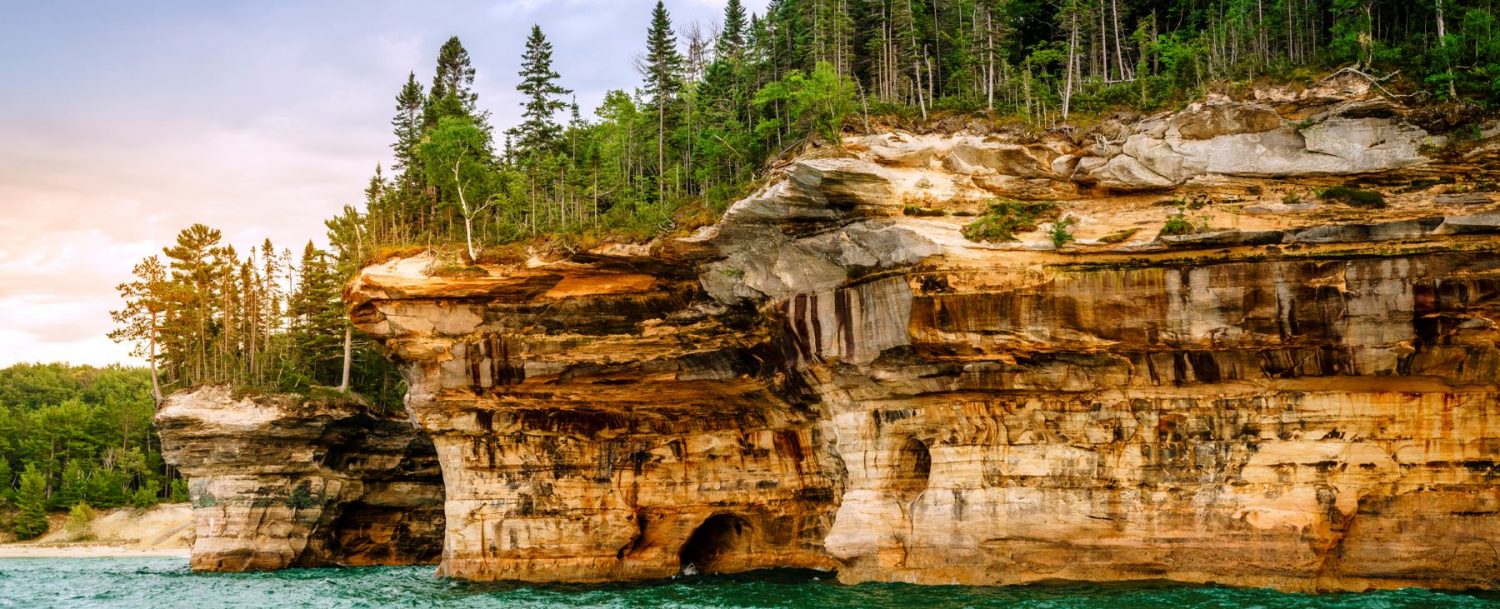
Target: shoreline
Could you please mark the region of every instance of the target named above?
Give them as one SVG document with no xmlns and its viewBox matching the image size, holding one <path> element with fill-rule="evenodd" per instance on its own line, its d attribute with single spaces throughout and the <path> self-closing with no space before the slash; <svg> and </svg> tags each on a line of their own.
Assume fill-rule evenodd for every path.
<svg viewBox="0 0 1500 609">
<path fill-rule="evenodd" d="M 189 548 L 134 548 L 126 546 L 115 546 L 98 544 L 43 545 L 21 544 L 0 544 L 0 559 L 33 558 L 129 558 L 174 557 L 189 558 Z"/>
</svg>

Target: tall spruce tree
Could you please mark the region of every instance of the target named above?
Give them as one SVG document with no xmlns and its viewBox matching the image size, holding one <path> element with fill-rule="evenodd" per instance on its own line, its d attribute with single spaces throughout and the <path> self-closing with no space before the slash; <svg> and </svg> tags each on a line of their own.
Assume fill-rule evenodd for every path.
<svg viewBox="0 0 1500 609">
<path fill-rule="evenodd" d="M 13 530 L 18 539 L 31 539 L 46 533 L 48 525 L 46 510 L 46 477 L 33 463 L 27 463 L 20 479 L 20 486 L 17 492 L 17 504 L 20 511 L 13 522 Z"/>
<path fill-rule="evenodd" d="M 745 44 L 746 29 L 748 24 L 746 12 L 740 0 L 729 0 L 725 8 L 723 28 L 717 43 L 716 53 L 719 58 L 738 58 Z"/>
<path fill-rule="evenodd" d="M 396 98 L 396 114 L 392 121 L 396 140 L 392 145 L 396 157 L 395 168 L 399 171 L 411 167 L 415 162 L 415 149 L 422 136 L 424 124 L 423 108 L 424 104 L 424 94 L 421 84 L 417 81 L 414 73 L 409 73 L 409 77 Z"/>
<path fill-rule="evenodd" d="M 333 385 L 339 377 L 338 370 L 342 361 L 344 330 L 347 322 L 340 297 L 341 278 L 337 275 L 327 252 L 317 248 L 309 241 L 303 250 L 299 285 L 289 305 L 289 311 L 293 317 L 292 339 L 301 372 L 305 373 L 309 384 Z"/>
<path fill-rule="evenodd" d="M 658 171 L 657 179 L 658 203 L 665 202 L 665 147 L 667 106 L 680 89 L 682 65 L 683 61 L 678 49 L 669 14 L 662 1 L 658 0 L 653 11 L 647 35 L 647 49 L 639 68 L 646 79 L 644 90 L 651 98 L 658 117 L 657 141 Z"/>
<path fill-rule="evenodd" d="M 521 104 L 523 108 L 522 121 L 515 129 L 513 145 L 524 154 L 550 149 L 556 145 L 560 137 L 561 129 L 554 116 L 568 105 L 561 99 L 572 92 L 557 84 L 559 76 L 552 66 L 552 45 L 546 39 L 540 27 L 533 24 L 522 58 L 519 83 L 516 89 L 524 96 Z"/>
<path fill-rule="evenodd" d="M 435 125 L 440 118 L 447 116 L 465 116 L 478 120 L 477 95 L 472 89 L 476 71 L 471 65 L 468 53 L 457 36 L 453 36 L 444 43 L 440 49 L 432 85 L 430 89 L 425 116 L 427 126 Z"/>
</svg>

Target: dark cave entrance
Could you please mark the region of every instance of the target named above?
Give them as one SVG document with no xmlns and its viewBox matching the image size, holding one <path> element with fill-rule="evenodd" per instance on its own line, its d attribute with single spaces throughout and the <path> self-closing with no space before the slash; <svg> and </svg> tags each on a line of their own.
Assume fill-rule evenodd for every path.
<svg viewBox="0 0 1500 609">
<path fill-rule="evenodd" d="M 703 522 L 691 535 L 680 551 L 680 568 L 686 573 L 710 574 L 722 572 L 727 558 L 749 552 L 751 544 L 751 528 L 743 518 L 730 514 L 721 514 L 712 516 Z"/>
<path fill-rule="evenodd" d="M 926 443 L 916 438 L 908 438 L 897 453 L 895 466 L 890 487 L 903 503 L 911 502 L 929 487 L 931 473 L 931 456 L 929 447 Z"/>
</svg>

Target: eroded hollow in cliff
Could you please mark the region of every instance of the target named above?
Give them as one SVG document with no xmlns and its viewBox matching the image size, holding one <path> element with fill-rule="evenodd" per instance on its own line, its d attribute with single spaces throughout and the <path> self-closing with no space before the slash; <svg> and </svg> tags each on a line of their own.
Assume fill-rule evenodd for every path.
<svg viewBox="0 0 1500 609">
<path fill-rule="evenodd" d="M 680 567 L 686 573 L 721 573 L 742 570 L 751 549 L 751 537 L 753 532 L 748 522 L 738 516 L 730 514 L 718 514 L 710 517 L 694 531 L 680 551 Z"/>
<path fill-rule="evenodd" d="M 903 502 L 910 502 L 926 490 L 930 482 L 931 468 L 931 453 L 927 444 L 916 438 L 908 438 L 897 453 L 894 470 L 888 486 L 893 493 Z"/>
</svg>

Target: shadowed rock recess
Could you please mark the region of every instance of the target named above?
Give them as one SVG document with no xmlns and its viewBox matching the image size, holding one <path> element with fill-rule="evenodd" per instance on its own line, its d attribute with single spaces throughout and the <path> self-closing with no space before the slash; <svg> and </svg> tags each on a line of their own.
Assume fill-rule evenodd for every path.
<svg viewBox="0 0 1500 609">
<path fill-rule="evenodd" d="M 324 566 L 404 565 L 435 562 L 441 552 L 443 531 L 442 480 L 431 442 L 404 419 L 381 415 L 360 401 L 336 396 L 318 399 L 289 395 L 236 395 L 226 386 L 207 386 L 170 395 L 154 417 L 163 441 L 163 456 L 188 478 L 196 535 L 191 547 L 191 568 L 202 571 L 241 571 Z"/>
<path fill-rule="evenodd" d="M 1443 144 L 1386 101 L 1311 90 L 1254 101 L 1211 100 L 1174 114 L 1107 121 L 1088 136 L 1024 138 L 972 128 L 941 134 L 890 133 L 854 138 L 789 163 L 714 225 L 691 237 L 458 271 L 431 255 L 393 259 L 365 268 L 345 292 L 356 325 L 381 340 L 409 382 L 408 415 L 431 440 L 442 466 L 446 531 L 440 574 L 477 580 L 604 581 L 777 567 L 836 569 L 841 580 L 1005 585 L 1056 578 L 1090 580 L 1168 579 L 1315 591 L 1396 587 L 1493 588 L 1500 579 L 1500 413 L 1496 397 L 1500 366 L 1500 216 L 1493 202 L 1500 147 L 1491 139 L 1439 162 L 1424 155 Z M 1055 248 L 1044 231 L 1022 226 L 1011 243 L 975 243 L 960 233 L 996 197 L 1057 200 L 1078 241 Z M 1312 190 L 1355 180 L 1386 193 L 1387 208 L 1374 210 L 1318 200 Z M 1157 237 L 1169 214 L 1182 207 L 1197 232 Z"/>
</svg>

